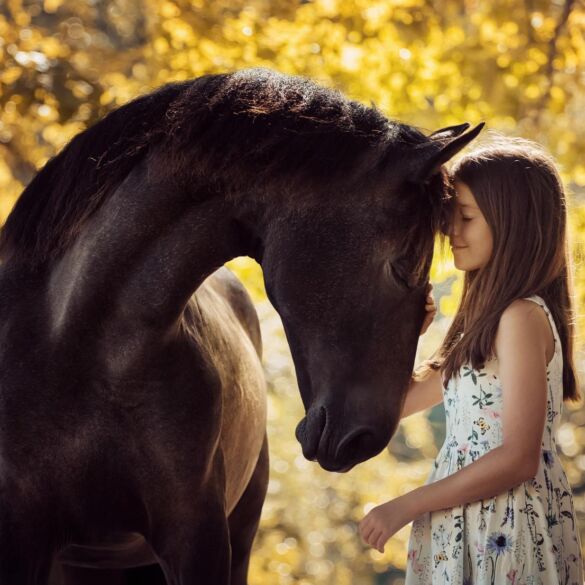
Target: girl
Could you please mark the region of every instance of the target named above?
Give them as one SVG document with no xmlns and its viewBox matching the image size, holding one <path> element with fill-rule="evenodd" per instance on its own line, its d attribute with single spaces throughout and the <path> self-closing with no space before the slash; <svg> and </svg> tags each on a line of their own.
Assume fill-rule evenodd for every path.
<svg viewBox="0 0 585 585">
<path fill-rule="evenodd" d="M 455 192 L 447 230 L 457 268 L 466 272 L 460 306 L 438 352 L 416 370 L 403 406 L 403 418 L 443 401 L 446 413 L 446 437 L 425 485 L 371 510 L 358 525 L 363 541 L 382 552 L 387 539 L 412 520 L 405 585 L 583 585 L 581 548 L 571 489 L 557 453 L 555 438 L 561 419 L 564 400 L 579 400 L 573 356 L 573 319 L 571 270 L 566 228 L 566 201 L 561 181 L 551 158 L 533 143 L 519 139 L 507 139 L 468 154 L 452 170 Z M 431 295 L 427 309 L 430 320 L 435 313 Z"/>
</svg>

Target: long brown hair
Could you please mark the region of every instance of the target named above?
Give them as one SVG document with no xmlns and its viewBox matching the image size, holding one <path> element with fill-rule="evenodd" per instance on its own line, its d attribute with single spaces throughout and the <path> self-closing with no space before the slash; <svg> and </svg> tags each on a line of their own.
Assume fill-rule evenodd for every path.
<svg viewBox="0 0 585 585">
<path fill-rule="evenodd" d="M 465 273 L 461 300 L 455 316 L 439 349 L 415 371 L 414 379 L 424 379 L 431 369 L 441 369 L 444 386 L 459 371 L 463 364 L 470 363 L 474 369 L 482 367 L 494 354 L 494 341 L 501 314 L 515 300 L 534 295 L 542 297 L 551 312 L 561 340 L 563 361 L 563 400 L 578 401 L 581 397 L 573 358 L 574 342 L 573 278 L 571 255 L 567 230 L 567 201 L 562 183 L 552 157 L 536 144 L 527 140 L 515 138 L 499 138 L 463 157 L 451 168 L 451 179 L 466 184 L 472 192 L 493 236 L 493 249 L 491 257 L 485 266 Z"/>
</svg>

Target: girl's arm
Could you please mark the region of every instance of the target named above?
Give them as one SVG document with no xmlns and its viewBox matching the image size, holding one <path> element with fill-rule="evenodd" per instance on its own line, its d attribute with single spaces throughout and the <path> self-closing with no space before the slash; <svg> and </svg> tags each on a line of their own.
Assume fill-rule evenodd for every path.
<svg viewBox="0 0 585 585">
<path fill-rule="evenodd" d="M 443 392 L 442 387 L 441 374 L 439 370 L 432 370 L 432 373 L 425 379 L 419 382 L 412 379 L 401 412 L 401 419 L 436 405 L 443 401 Z"/>
<path fill-rule="evenodd" d="M 423 513 L 450 508 L 501 494 L 536 475 L 541 457 L 541 445 L 546 415 L 547 389 L 546 336 L 551 334 L 548 320 L 542 309 L 530 301 L 516 300 L 502 314 L 496 335 L 495 346 L 503 392 L 503 411 L 502 416 L 503 438 L 502 444 L 446 478 L 416 489 L 405 495 L 415 517 Z"/>
<path fill-rule="evenodd" d="M 541 446 L 547 407 L 547 372 L 546 341 L 552 334 L 547 316 L 537 305 L 527 300 L 516 300 L 504 311 L 500 320 L 495 341 L 496 354 L 499 361 L 500 380 L 503 388 L 503 409 L 502 416 L 503 440 L 501 445 L 492 449 L 475 461 L 443 479 L 430 483 L 373 508 L 360 522 L 359 531 L 364 542 L 383 552 L 385 542 L 401 528 L 424 513 L 451 508 L 502 494 L 536 475 L 541 457 Z"/>
</svg>

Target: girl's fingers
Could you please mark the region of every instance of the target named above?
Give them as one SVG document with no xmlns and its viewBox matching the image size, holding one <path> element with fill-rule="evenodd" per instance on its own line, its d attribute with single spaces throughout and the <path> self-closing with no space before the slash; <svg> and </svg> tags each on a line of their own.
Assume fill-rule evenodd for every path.
<svg viewBox="0 0 585 585">
<path fill-rule="evenodd" d="M 383 553 L 384 545 L 387 538 L 386 538 L 384 533 L 382 532 L 379 536 L 376 542 L 375 548 L 380 552 Z"/>
<path fill-rule="evenodd" d="M 421 329 L 420 335 L 421 335 L 426 332 L 426 331 L 430 325 L 433 321 L 437 312 L 435 308 L 433 310 L 426 313 Z"/>
<path fill-rule="evenodd" d="M 375 530 L 375 526 L 368 526 L 370 525 L 366 526 L 362 533 L 362 537 L 365 542 L 369 544 L 372 540 L 371 541 L 371 536 Z"/>
<path fill-rule="evenodd" d="M 374 548 L 378 548 L 377 544 L 381 536 L 381 531 L 377 530 L 372 533 L 372 534 L 368 540 L 368 544 Z"/>
</svg>

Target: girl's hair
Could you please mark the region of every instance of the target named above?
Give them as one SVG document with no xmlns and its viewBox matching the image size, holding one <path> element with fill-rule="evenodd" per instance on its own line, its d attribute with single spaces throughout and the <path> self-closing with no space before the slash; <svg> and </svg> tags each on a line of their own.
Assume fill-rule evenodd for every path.
<svg viewBox="0 0 585 585">
<path fill-rule="evenodd" d="M 442 371 L 444 385 L 467 362 L 475 369 L 482 367 L 494 354 L 494 341 L 501 314 L 516 299 L 536 295 L 542 297 L 551 312 L 561 340 L 563 360 L 563 400 L 578 401 L 581 397 L 573 358 L 574 340 L 573 282 L 571 255 L 567 231 L 567 202 L 563 186 L 552 157 L 538 145 L 528 140 L 502 137 L 466 155 L 455 164 L 450 173 L 453 182 L 460 181 L 469 187 L 492 233 L 494 250 L 486 266 L 465 273 L 461 300 L 455 316 L 440 347 L 430 359 L 422 363 L 414 374 L 414 379 L 424 379 L 431 369 Z"/>
</svg>

